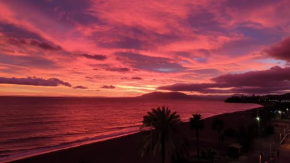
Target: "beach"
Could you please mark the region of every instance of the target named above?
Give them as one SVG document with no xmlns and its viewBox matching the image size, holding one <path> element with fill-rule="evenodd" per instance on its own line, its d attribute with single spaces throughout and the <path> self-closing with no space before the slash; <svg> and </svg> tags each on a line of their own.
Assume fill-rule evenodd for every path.
<svg viewBox="0 0 290 163">
<path fill-rule="evenodd" d="M 172 111 L 177 111 L 183 122 L 187 122 L 192 115 L 197 113 L 202 114 L 203 118 L 211 117 L 217 115 L 239 111 L 249 110 L 261 106 L 256 104 L 248 104 L 226 103 L 220 100 L 204 100 L 198 99 L 194 100 L 188 99 L 160 99 L 156 100 L 139 98 L 75 98 L 61 97 L 57 98 L 39 97 L 0 97 L 0 123 L 1 127 L 0 134 L 0 162 L 8 161 L 59 150 L 66 149 L 82 145 L 89 144 L 135 133 L 140 131 L 140 126 L 144 115 L 153 108 L 164 105 L 169 107 Z"/>
<path fill-rule="evenodd" d="M 129 135 L 104 141 L 80 146 L 39 155 L 26 158 L 10 162 L 11 163 L 93 163 L 97 162 L 106 163 L 132 163 L 139 162 L 137 163 L 154 162 L 160 162 L 160 159 L 158 155 L 151 159 L 148 155 L 142 158 L 139 154 L 141 139 L 144 133 L 137 133 L 135 134 Z M 218 118 L 223 120 L 225 124 L 225 128 L 237 128 L 242 125 L 246 125 L 255 122 L 255 117 L 254 119 L 253 114 L 256 110 L 262 108 L 257 108 L 245 111 L 240 111 L 232 113 L 227 113 L 219 115 L 204 119 L 205 126 L 204 130 L 200 132 L 200 146 L 202 151 L 209 148 L 216 148 L 217 142 L 217 133 L 211 129 L 211 123 L 213 119 Z M 189 151 L 191 155 L 194 155 L 195 149 L 195 132 L 190 129 L 188 122 L 180 123 L 180 130 L 188 137 L 190 146 L 190 150 Z M 227 144 L 227 141 L 224 143 Z"/>
</svg>

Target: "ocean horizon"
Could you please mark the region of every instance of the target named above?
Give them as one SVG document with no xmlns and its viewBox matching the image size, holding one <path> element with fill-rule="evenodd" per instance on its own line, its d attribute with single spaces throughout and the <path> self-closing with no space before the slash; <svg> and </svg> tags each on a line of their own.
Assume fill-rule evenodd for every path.
<svg viewBox="0 0 290 163">
<path fill-rule="evenodd" d="M 33 155 L 81 145 L 113 138 L 138 132 L 144 115 L 153 108 L 165 106 L 178 113 L 181 117 L 182 121 L 186 122 L 190 118 L 192 114 L 199 113 L 205 118 L 220 114 L 246 110 L 258 107 L 260 106 L 256 104 L 241 104 L 225 103 L 221 100 L 208 99 L 182 100 L 162 99 L 158 100 L 137 98 L 102 98 L 62 97 L 0 97 L 0 161 L 15 159 Z"/>
</svg>

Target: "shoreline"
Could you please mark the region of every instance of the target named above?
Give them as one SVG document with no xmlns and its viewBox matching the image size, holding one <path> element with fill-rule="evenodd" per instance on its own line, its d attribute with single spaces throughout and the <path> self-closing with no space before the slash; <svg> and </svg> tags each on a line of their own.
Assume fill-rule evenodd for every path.
<svg viewBox="0 0 290 163">
<path fill-rule="evenodd" d="M 93 156 L 99 153 L 106 153 L 106 150 L 102 150 L 112 146 L 120 144 L 123 147 L 130 142 L 132 152 L 128 152 L 127 154 L 130 155 L 135 153 L 133 160 L 137 160 L 139 162 L 143 160 L 147 160 L 147 163 L 149 158 L 141 158 L 141 156 L 137 155 L 136 148 L 137 143 L 140 139 L 143 132 L 137 131 L 135 132 L 116 136 L 102 139 L 91 142 L 86 142 L 83 144 L 81 144 L 60 149 L 56 149 L 52 151 L 48 151 L 40 153 L 37 153 L 16 158 L 3 161 L 7 163 L 23 163 L 30 162 L 34 163 L 41 162 L 56 162 L 54 163 L 63 162 L 70 162 L 62 160 L 70 155 L 70 153 L 76 153 L 81 154 L 76 158 L 82 159 L 83 157 L 84 161 L 80 160 L 76 162 L 75 159 L 71 159 L 73 162 L 79 163 L 83 162 L 85 163 L 91 161 L 85 161 L 85 157 L 88 157 L 89 160 L 94 160 L 103 155 L 101 155 L 96 157 L 95 159 L 91 158 L 90 154 L 85 154 L 88 152 L 80 152 L 83 151 L 88 151 L 93 152 Z M 204 118 L 204 122 L 208 122 L 214 118 L 219 117 L 223 117 L 225 116 L 229 118 L 230 115 L 239 114 L 243 115 L 244 113 L 251 112 L 255 110 L 263 108 L 261 105 L 260 107 L 247 110 L 220 114 L 209 117 Z M 180 125 L 181 129 L 187 133 L 194 131 L 188 131 L 187 126 L 188 128 L 188 122 L 182 122 Z M 107 159 L 101 161 L 110 163 L 115 161 L 112 160 L 105 160 Z M 96 153 L 89 149 L 93 149 L 96 148 Z M 115 147 L 113 150 L 118 151 Z M 113 152 L 109 150 L 107 153 Z M 135 148 L 134 146 L 131 145 L 135 143 Z M 64 158 L 59 158 L 63 156 Z M 48 158 L 53 158 L 52 160 Z M 118 154 L 119 152 L 115 153 Z"/>
<path fill-rule="evenodd" d="M 141 131 L 132 131 L 125 133 L 117 134 L 114 136 L 107 137 L 101 138 L 95 138 L 95 139 L 96 140 L 91 140 L 85 141 L 78 143 L 78 141 L 72 142 L 70 144 L 58 145 L 57 146 L 63 146 L 61 147 L 55 148 L 56 146 L 49 147 L 44 147 L 37 149 L 33 149 L 30 151 L 25 152 L 25 155 L 24 153 L 20 154 L 16 154 L 16 156 L 11 156 L 11 158 L 7 157 L 7 159 L 0 160 L 0 163 L 3 162 L 5 163 L 12 162 L 28 158 L 40 155 L 51 153 L 55 152 L 69 149 L 79 147 L 85 145 L 92 144 L 105 141 L 109 141 L 109 140 L 127 136 L 133 134 L 139 133 Z M 93 139 L 94 139 L 94 138 L 90 138 Z M 88 139 L 90 139 L 89 137 Z M 3 158 L 5 158 L 4 156 Z"/>
</svg>

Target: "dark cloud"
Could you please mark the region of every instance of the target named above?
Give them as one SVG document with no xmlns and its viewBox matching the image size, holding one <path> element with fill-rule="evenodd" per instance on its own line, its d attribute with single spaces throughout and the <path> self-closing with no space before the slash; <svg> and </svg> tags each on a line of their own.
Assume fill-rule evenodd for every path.
<svg viewBox="0 0 290 163">
<path fill-rule="evenodd" d="M 140 77 L 132 77 L 133 80 L 142 80 L 142 78 Z"/>
<path fill-rule="evenodd" d="M 103 75 L 94 75 L 92 76 L 86 76 L 85 78 L 89 80 L 97 79 L 102 80 L 102 79 L 106 79 L 108 78 Z"/>
<path fill-rule="evenodd" d="M 173 54 L 178 56 L 179 58 L 179 56 L 189 58 L 187 59 L 192 59 L 198 62 L 203 63 L 205 63 L 209 60 L 206 58 L 210 57 L 211 53 L 208 49 L 196 49 L 198 50 L 189 51 L 191 52 L 181 51 L 173 52 Z"/>
<path fill-rule="evenodd" d="M 174 32 L 164 33 L 161 34 L 155 31 L 153 31 L 147 28 L 142 27 L 138 27 L 123 25 L 117 25 L 105 32 L 97 32 L 92 35 L 92 38 L 94 38 L 99 46 L 107 48 L 129 49 L 141 50 L 154 49 L 157 47 L 171 43 L 172 43 L 181 39 L 179 34 L 175 34 Z M 110 38 L 109 40 L 107 39 Z"/>
<path fill-rule="evenodd" d="M 15 46 L 27 45 L 27 43 L 26 39 L 21 38 L 19 39 L 11 37 L 11 38 L 8 39 L 7 42 L 8 43 Z"/>
<path fill-rule="evenodd" d="M 71 15 L 71 14 L 66 16 L 68 17 L 68 18 L 74 22 L 87 26 L 95 24 L 103 24 L 102 20 L 97 17 L 97 16 L 90 13 L 91 12 L 83 11 L 85 12 L 80 12 L 76 14 Z"/>
<path fill-rule="evenodd" d="M 109 89 L 115 89 L 115 86 L 111 85 L 104 85 L 100 88 Z"/>
<path fill-rule="evenodd" d="M 227 6 L 227 7 L 236 9 L 241 10 L 245 12 L 247 9 L 260 8 L 266 5 L 276 4 L 282 0 L 254 0 L 256 1 L 248 0 L 226 0 L 223 5 Z"/>
<path fill-rule="evenodd" d="M 193 57 L 193 61 L 194 60 L 201 63 L 205 63 L 209 60 L 207 58 L 203 57 Z"/>
<path fill-rule="evenodd" d="M 26 30 L 11 24 L 8 24 L 0 23 L 0 32 L 4 33 L 4 35 L 8 37 L 19 38 L 19 39 L 22 38 L 31 38 L 41 40 L 43 39 L 37 34 Z"/>
<path fill-rule="evenodd" d="M 97 67 L 92 70 L 99 70 L 103 69 L 103 70 L 115 72 L 127 72 L 131 71 L 131 69 L 127 67 L 114 67 L 108 64 L 92 64 L 89 66 L 95 67 Z"/>
<path fill-rule="evenodd" d="M 117 59 L 122 61 L 127 64 L 129 64 L 133 67 L 139 69 L 143 69 L 143 70 L 159 72 L 166 73 L 182 72 L 182 71 L 186 70 L 186 68 L 179 64 L 167 58 L 147 56 L 135 53 L 127 52 L 118 52 L 117 54 L 116 52 Z"/>
<path fill-rule="evenodd" d="M 15 65 L 19 66 L 28 67 L 34 67 L 44 69 L 56 69 L 60 67 L 55 63 L 55 62 L 39 56 L 16 56 L 1 54 L 0 57 L 0 63 Z"/>
<path fill-rule="evenodd" d="M 106 71 L 110 71 L 121 72 L 128 72 L 131 70 L 129 68 L 123 67 L 118 67 L 120 68 L 116 67 L 108 67 L 110 68 L 105 68 Z"/>
<path fill-rule="evenodd" d="M 222 75 L 211 79 L 212 83 L 204 83 L 182 84 L 177 84 L 169 86 L 164 86 L 157 88 L 162 90 L 181 91 L 194 91 L 202 93 L 253 93 L 257 94 L 258 93 L 262 94 L 273 93 L 282 93 L 290 90 L 290 67 L 282 68 L 277 66 L 271 68 L 267 70 L 259 71 L 252 71 L 240 74 L 232 74 Z"/>
<path fill-rule="evenodd" d="M 50 50 L 52 51 L 59 50 L 63 49 L 61 47 L 57 45 L 57 46 L 50 44 L 46 42 L 40 41 L 35 39 L 31 39 L 30 41 L 30 45 L 36 46 L 44 50 Z"/>
<path fill-rule="evenodd" d="M 211 68 L 206 68 L 204 69 L 200 69 L 190 70 L 190 72 L 192 72 L 200 74 L 213 74 L 211 75 L 215 74 L 219 74 L 221 72 L 217 69 Z"/>
<path fill-rule="evenodd" d="M 46 79 L 33 77 L 21 78 L 10 78 L 0 77 L 0 84 L 9 84 L 24 85 L 41 86 L 57 86 L 61 85 L 69 87 L 72 85 L 67 82 L 65 82 L 56 78 L 52 78 Z"/>
<path fill-rule="evenodd" d="M 215 87 L 218 85 L 214 83 L 213 84 L 211 83 L 203 83 L 199 84 L 176 84 L 168 86 L 162 86 L 157 89 L 162 90 L 179 91 L 194 91 L 204 93 L 209 93 L 207 92 L 206 92 L 208 88 Z"/>
<path fill-rule="evenodd" d="M 215 49 L 211 52 L 221 54 L 229 56 L 240 56 L 248 53 L 249 51 L 254 50 L 257 48 L 257 42 L 254 40 L 250 38 L 244 38 L 240 40 L 238 40 L 228 41 L 223 44 L 219 49 Z M 261 45 L 259 42 L 258 45 Z"/>
<path fill-rule="evenodd" d="M 187 22 L 191 28 L 196 29 L 196 31 L 194 32 L 200 33 L 217 32 L 222 32 L 226 33 L 226 30 L 223 26 L 222 28 L 222 23 L 220 23 L 216 17 L 216 14 L 210 12 L 205 9 L 201 8 L 192 8 L 193 11 L 191 12 L 190 13 L 187 18 Z"/>
<path fill-rule="evenodd" d="M 92 4 L 91 5 L 91 0 L 45 0 L 41 0 L 37 1 L 33 0 L 24 0 L 20 1 L 14 0 L 9 0 L 8 4 L 14 9 L 17 10 L 21 11 L 21 7 L 20 9 L 19 6 L 29 6 L 29 8 L 32 8 L 37 11 L 41 12 L 48 17 L 50 17 L 55 20 L 60 22 L 61 23 L 65 23 L 71 26 L 77 24 L 87 25 L 91 25 L 97 23 L 101 23 L 101 20 L 90 11 L 89 10 Z"/>
<path fill-rule="evenodd" d="M 87 79 L 94 79 L 94 77 L 88 76 L 84 77 Z"/>
<path fill-rule="evenodd" d="M 217 53 L 217 54 L 221 54 L 229 56 L 236 56 L 247 55 L 250 53 L 249 52 L 257 50 L 257 47 L 261 46 L 270 45 L 280 40 L 286 34 L 276 29 L 263 27 L 262 25 L 257 23 L 251 22 L 244 22 L 236 25 L 236 28 L 231 32 L 236 32 L 243 36 L 239 39 L 235 39 L 224 42 L 222 46 L 219 48 L 211 50 L 210 52 L 214 54 Z"/>
<path fill-rule="evenodd" d="M 266 54 L 274 58 L 284 60 L 288 62 L 290 62 L 290 37 L 288 37 L 286 38 L 280 42 L 276 44 L 265 50 L 264 51 Z"/>
<path fill-rule="evenodd" d="M 253 27 L 250 25 L 248 24 L 251 22 L 247 22 L 245 23 L 239 24 L 237 28 L 236 27 L 237 32 L 243 33 L 242 34 L 246 37 L 251 38 L 251 42 L 255 43 L 257 45 L 268 45 L 278 41 L 281 40 L 282 36 L 285 35 L 281 32 L 278 32 L 275 30 L 269 28 Z"/>
<path fill-rule="evenodd" d="M 55 8 L 57 7 L 61 8 L 67 12 L 74 12 L 80 10 L 80 11 L 84 11 L 89 8 L 91 4 L 91 0 L 56 0 L 46 0 L 42 1 L 28 0 L 22 0 L 21 2 L 31 6 L 37 10 L 42 10 L 50 13 L 56 10 Z M 16 0 L 10 0 L 9 3 L 14 4 L 21 3 Z"/>
<path fill-rule="evenodd" d="M 210 77 L 211 78 L 212 76 L 216 76 L 221 74 L 221 71 L 217 69 L 211 68 L 205 68 L 203 69 L 194 69 L 186 71 L 186 74 L 181 75 L 180 77 L 184 79 L 191 79 L 189 80 L 196 79 L 203 79 L 207 78 L 206 79 Z"/>
<path fill-rule="evenodd" d="M 80 55 L 82 56 L 89 59 L 100 60 L 104 60 L 108 58 L 104 55 L 94 54 L 96 55 L 82 54 Z"/>
<path fill-rule="evenodd" d="M 76 89 L 88 89 L 88 87 L 82 86 L 76 86 L 72 88 Z"/>
<path fill-rule="evenodd" d="M 191 57 L 191 53 L 190 52 L 182 51 L 177 51 L 172 53 L 175 55 L 185 57 Z"/>
<path fill-rule="evenodd" d="M 252 71 L 240 74 L 232 74 L 222 75 L 218 77 L 212 79 L 215 83 L 219 83 L 227 86 L 238 87 L 244 86 L 247 87 L 274 87 L 278 85 L 289 85 L 287 84 L 290 80 L 290 74 L 289 76 L 290 71 L 290 67 L 282 68 L 278 66 L 276 66 L 267 70 L 259 71 Z"/>
<path fill-rule="evenodd" d="M 98 45 L 106 48 L 111 48 L 128 49 L 142 49 L 145 43 L 140 40 L 141 39 L 126 37 L 121 37 L 117 40 L 119 41 L 115 41 L 107 42 L 109 41 L 103 42 L 99 42 Z"/>
<path fill-rule="evenodd" d="M 8 43 L 15 46 L 23 46 L 21 45 L 32 46 L 37 47 L 42 49 L 45 50 L 55 51 L 62 50 L 62 48 L 60 46 L 56 45 L 54 45 L 50 43 L 44 41 L 40 41 L 36 39 L 30 39 L 32 38 L 27 39 L 21 38 L 15 38 L 11 37 L 7 40 L 7 44 Z"/>
</svg>

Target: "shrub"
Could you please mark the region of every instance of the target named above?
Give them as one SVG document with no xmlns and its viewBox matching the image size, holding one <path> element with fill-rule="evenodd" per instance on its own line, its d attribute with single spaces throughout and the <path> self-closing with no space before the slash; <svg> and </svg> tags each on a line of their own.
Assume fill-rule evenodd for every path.
<svg viewBox="0 0 290 163">
<path fill-rule="evenodd" d="M 227 128 L 226 130 L 225 128 L 224 135 L 226 137 L 232 138 L 235 137 L 235 136 L 237 132 L 235 129 L 231 128 Z"/>
<path fill-rule="evenodd" d="M 214 150 L 210 149 L 209 149 L 205 151 L 202 151 L 201 154 L 201 158 L 208 160 L 209 163 L 215 163 L 217 159 L 217 154 Z"/>
<path fill-rule="evenodd" d="M 270 125 L 271 126 L 267 126 L 263 131 L 263 135 L 265 136 L 269 136 L 273 134 L 275 129 L 274 126 Z"/>
</svg>

